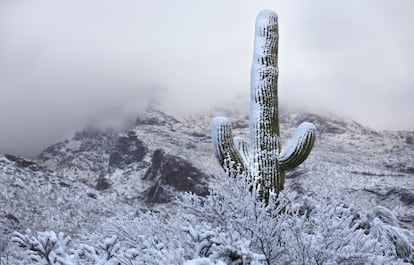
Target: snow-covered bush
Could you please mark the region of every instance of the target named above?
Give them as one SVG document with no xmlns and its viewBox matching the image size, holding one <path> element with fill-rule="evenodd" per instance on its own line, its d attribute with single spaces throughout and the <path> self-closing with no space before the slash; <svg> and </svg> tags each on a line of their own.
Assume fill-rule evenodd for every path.
<svg viewBox="0 0 414 265">
<path fill-rule="evenodd" d="M 36 237 L 32 235 L 31 231 L 27 230 L 25 235 L 14 231 L 14 236 L 12 239 L 12 241 L 25 250 L 24 262 L 27 262 L 27 264 L 58 264 L 58 262 L 62 263 L 64 260 L 66 265 L 72 258 L 69 255 L 68 247 L 71 240 L 71 237 L 65 237 L 63 233 L 56 234 L 55 232 L 51 231 L 39 232 Z"/>
<path fill-rule="evenodd" d="M 387 252 L 393 255 L 395 254 L 399 257 L 403 259 L 414 263 L 414 233 L 406 229 L 401 228 L 398 223 L 397 219 L 392 212 L 384 207 L 378 206 L 374 211 L 374 217 L 371 223 L 371 234 L 378 240 L 387 242 L 388 247 Z"/>
<path fill-rule="evenodd" d="M 115 236 L 106 239 L 95 248 L 85 244 L 76 247 L 71 245 L 71 239 L 69 236 L 65 236 L 61 231 L 58 235 L 52 231 L 39 232 L 36 236 L 32 235 L 31 231 L 27 230 L 25 234 L 15 232 L 12 241 L 24 250 L 19 264 L 42 265 L 79 265 L 84 264 L 107 265 L 118 265 L 121 257 L 120 246 Z"/>
<path fill-rule="evenodd" d="M 382 229 L 378 228 L 378 217 L 372 220 L 370 231 L 362 230 L 362 223 L 366 221 L 360 218 L 349 208 L 326 201 L 313 201 L 308 209 L 296 202 L 295 195 L 287 192 L 281 192 L 278 197 L 272 197 L 273 202 L 268 204 L 257 200 L 257 190 L 242 179 L 222 178 L 206 199 L 188 195 L 183 198 L 183 206 L 197 217 L 199 222 L 205 222 L 212 227 L 221 228 L 223 233 L 235 233 L 241 235 L 250 241 L 250 251 L 265 256 L 264 264 L 393 264 L 400 264 L 404 261 L 413 262 L 411 249 L 414 245 L 412 232 L 401 228 L 397 223 L 389 224 L 382 223 Z M 388 210 L 388 215 L 393 215 Z"/>
<path fill-rule="evenodd" d="M 110 221 L 111 226 L 108 227 L 107 233 L 117 233 L 119 237 L 123 240 L 125 247 L 130 249 L 129 264 L 223 264 L 261 264 L 264 256 L 251 251 L 250 246 L 250 240 L 236 232 L 231 231 L 227 232 L 219 227 L 212 227 L 206 222 L 201 221 L 195 216 L 181 207 L 180 210 L 173 213 L 166 214 L 150 212 L 140 214 L 139 217 L 122 219 L 117 218 Z M 192 197 L 197 195 L 188 194 L 187 196 Z"/>
<path fill-rule="evenodd" d="M 29 232 L 25 234 L 15 233 L 13 240 L 22 250 L 20 264 L 62 264 L 67 265 L 90 264 L 184 264 L 188 265 L 215 264 L 387 264 L 409 264 L 414 262 L 413 254 L 414 238 L 413 233 L 399 226 L 398 222 L 390 211 L 379 207 L 370 221 L 362 219 L 350 209 L 327 201 L 308 201 L 306 208 L 292 193 L 282 192 L 277 196 L 271 196 L 269 204 L 257 199 L 258 190 L 242 178 L 230 178 L 223 176 L 213 185 L 208 196 L 204 198 L 193 194 L 184 194 L 180 200 L 179 204 L 168 210 L 141 212 L 133 216 L 120 216 L 110 219 L 101 230 L 101 235 L 88 235 L 93 242 L 89 244 L 72 244 L 71 239 L 60 233 L 48 232 L 38 233 L 36 237 Z M 369 221 L 368 229 L 362 229 L 363 223 Z M 105 235 L 118 235 L 105 240 Z"/>
</svg>

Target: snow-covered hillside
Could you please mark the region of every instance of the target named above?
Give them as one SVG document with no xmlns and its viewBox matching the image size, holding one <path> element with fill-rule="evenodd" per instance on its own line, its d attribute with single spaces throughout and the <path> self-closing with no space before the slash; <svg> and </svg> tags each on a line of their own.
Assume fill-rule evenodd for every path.
<svg viewBox="0 0 414 265">
<path fill-rule="evenodd" d="M 50 229 L 84 237 L 93 232 L 95 227 L 109 217 L 125 214 L 132 214 L 140 209 L 146 209 L 173 202 L 178 191 L 191 191 L 202 196 L 207 194 L 209 181 L 222 172 L 213 154 L 209 127 L 211 118 L 216 115 L 224 115 L 232 121 L 234 134 L 248 139 L 248 116 L 244 113 L 221 110 L 206 114 L 168 114 L 159 108 L 153 107 L 137 117 L 135 127 L 123 130 L 87 128 L 75 134 L 72 138 L 49 147 L 33 160 L 7 155 L 0 155 L 0 248 L 2 252 L 9 248 L 9 237 L 14 230 L 22 231 L 29 228 L 35 231 Z M 349 206 L 361 215 L 369 214 L 372 207 L 380 205 L 390 208 L 396 213 L 402 227 L 414 229 L 414 132 L 374 131 L 351 120 L 331 116 L 282 111 L 281 122 L 282 143 L 288 139 L 297 125 L 303 121 L 313 122 L 318 130 L 316 143 L 310 157 L 297 169 L 287 173 L 286 189 L 296 191 L 301 199 L 319 197 Z"/>
</svg>

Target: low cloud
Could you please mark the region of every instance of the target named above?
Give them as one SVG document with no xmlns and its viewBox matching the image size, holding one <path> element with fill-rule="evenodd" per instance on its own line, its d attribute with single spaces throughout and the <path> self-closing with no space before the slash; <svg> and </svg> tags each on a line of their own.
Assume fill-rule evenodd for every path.
<svg viewBox="0 0 414 265">
<path fill-rule="evenodd" d="M 414 78 L 412 74 L 414 67 L 414 53 L 411 48 L 414 44 L 414 19 L 410 13 L 414 8 L 414 2 L 408 0 L 394 1 L 362 1 L 352 0 L 344 2 L 318 0 L 310 2 L 303 1 L 300 7 L 292 2 L 281 6 L 279 19 L 281 24 L 280 71 L 281 97 L 287 104 L 298 105 L 314 111 L 323 110 L 342 115 L 347 115 L 360 122 L 376 129 L 414 130 L 414 107 L 410 99 L 414 98 Z"/>
<path fill-rule="evenodd" d="M 121 126 L 131 120 L 155 98 L 161 99 L 162 104 L 174 110 L 192 112 L 205 110 L 242 98 L 248 98 L 250 68 L 255 14 L 263 7 L 278 10 L 280 26 L 280 100 L 282 105 L 301 107 L 314 111 L 322 110 L 350 116 L 360 122 L 379 129 L 414 129 L 414 108 L 411 100 L 414 96 L 412 70 L 414 66 L 414 32 L 414 20 L 410 12 L 414 7 L 412 0 L 401 0 L 393 3 L 383 0 L 356 1 L 352 0 L 343 3 L 321 0 L 292 2 L 276 1 L 270 7 L 268 1 L 219 1 L 195 2 L 191 1 L 169 2 L 158 0 L 148 2 L 134 1 L 92 0 L 44 1 L 16 0 L 0 2 L 0 31 L 2 35 L 0 45 L 0 153 L 14 153 L 33 156 L 49 145 L 69 137 L 76 131 L 91 123 Z"/>
</svg>

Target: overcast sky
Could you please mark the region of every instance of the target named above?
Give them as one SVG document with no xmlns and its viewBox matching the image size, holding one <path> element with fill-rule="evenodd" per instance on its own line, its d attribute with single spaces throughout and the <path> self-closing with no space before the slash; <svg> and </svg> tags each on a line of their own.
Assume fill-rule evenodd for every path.
<svg viewBox="0 0 414 265">
<path fill-rule="evenodd" d="M 0 0 L 0 153 L 14 153 L 32 156 L 51 144 L 71 136 L 73 132 L 91 122 L 121 124 L 143 109 L 151 98 L 159 97 L 172 109 L 191 111 L 205 110 L 238 98 L 247 98 L 249 93 L 249 79 L 255 16 L 262 9 L 275 9 L 279 16 L 280 31 L 279 64 L 280 73 L 279 86 L 280 103 L 285 107 L 305 108 L 315 112 L 323 111 L 348 116 L 375 129 L 414 130 L 414 0 L 350 0 L 346 1 L 314 0 L 271 1 L 221 0 L 198 1 L 188 0 L 165 1 L 117 0 Z"/>
</svg>

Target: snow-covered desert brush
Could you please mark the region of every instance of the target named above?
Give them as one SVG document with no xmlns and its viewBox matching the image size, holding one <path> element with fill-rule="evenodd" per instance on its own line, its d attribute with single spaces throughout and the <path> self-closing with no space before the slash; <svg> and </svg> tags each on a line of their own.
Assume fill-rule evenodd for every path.
<svg viewBox="0 0 414 265">
<path fill-rule="evenodd" d="M 308 208 L 299 203 L 295 195 L 286 191 L 281 191 L 278 196 L 274 195 L 269 198 L 269 203 L 258 200 L 259 190 L 245 181 L 243 175 L 235 178 L 221 178 L 205 199 L 195 196 L 184 196 L 183 204 L 187 212 L 197 216 L 197 223 L 205 223 L 217 229 L 229 238 L 246 238 L 250 252 L 262 255 L 261 264 L 407 264 L 414 262 L 412 250 L 414 246 L 414 236 L 412 232 L 399 226 L 398 222 L 390 223 L 383 222 L 379 223 L 379 218 L 387 217 L 396 220 L 395 216 L 388 210 L 386 214 L 378 213 L 375 219 L 367 220 L 359 217 L 349 208 L 327 201 L 310 200 Z M 367 221 L 371 227 L 369 231 L 362 228 Z M 237 241 L 228 245 L 237 246 Z"/>
<path fill-rule="evenodd" d="M 123 264 L 127 265 L 148 264 L 224 265 L 295 264 L 413 264 L 414 235 L 411 231 L 401 228 L 391 212 L 382 208 L 377 209 L 373 220 L 365 220 L 360 218 L 348 208 L 325 201 L 310 201 L 310 207 L 303 207 L 296 199 L 294 194 L 283 191 L 277 196 L 271 196 L 268 204 L 257 199 L 259 191 L 244 180 L 242 176 L 231 178 L 222 176 L 213 186 L 209 195 L 203 198 L 193 194 L 184 194 L 176 211 L 150 211 L 133 216 L 118 216 L 110 219 L 98 230 L 100 234 L 87 235 L 89 244 L 74 243 L 61 233 L 48 232 L 38 233 L 36 237 L 29 232 L 23 234 L 15 233 L 13 240 L 23 251 L 11 264 L 54 265 L 79 265 L 83 264 L 108 265 Z M 370 224 L 368 230 L 361 228 L 366 221 Z M 103 238 L 115 233 L 117 237 Z"/>
<path fill-rule="evenodd" d="M 79 265 L 83 264 L 106 265 L 118 265 L 123 254 L 120 250 L 120 244 L 115 236 L 106 239 L 99 243 L 97 248 L 84 244 L 77 246 L 73 246 L 71 243 L 71 238 L 62 232 L 58 234 L 52 231 L 39 232 L 36 236 L 32 235 L 31 231 L 27 230 L 25 234 L 14 232 L 12 240 L 15 243 L 24 250 L 23 255 L 21 256 L 18 264 L 45 265 Z"/>
<path fill-rule="evenodd" d="M 312 148 L 315 138 L 315 125 L 305 122 L 299 125 L 292 138 L 281 148 L 279 127 L 278 96 L 277 86 L 278 74 L 277 58 L 278 52 L 278 20 L 275 12 L 264 10 L 259 13 L 256 22 L 256 28 L 253 61 L 251 69 L 251 94 L 250 117 L 250 146 L 240 137 L 233 138 L 230 121 L 223 117 L 215 117 L 212 122 L 212 135 L 215 153 L 222 167 L 228 172 L 244 172 L 250 180 L 257 182 L 261 187 L 261 197 L 267 202 L 270 192 L 277 193 L 284 189 L 285 171 L 296 167 L 306 159 Z"/>
</svg>

